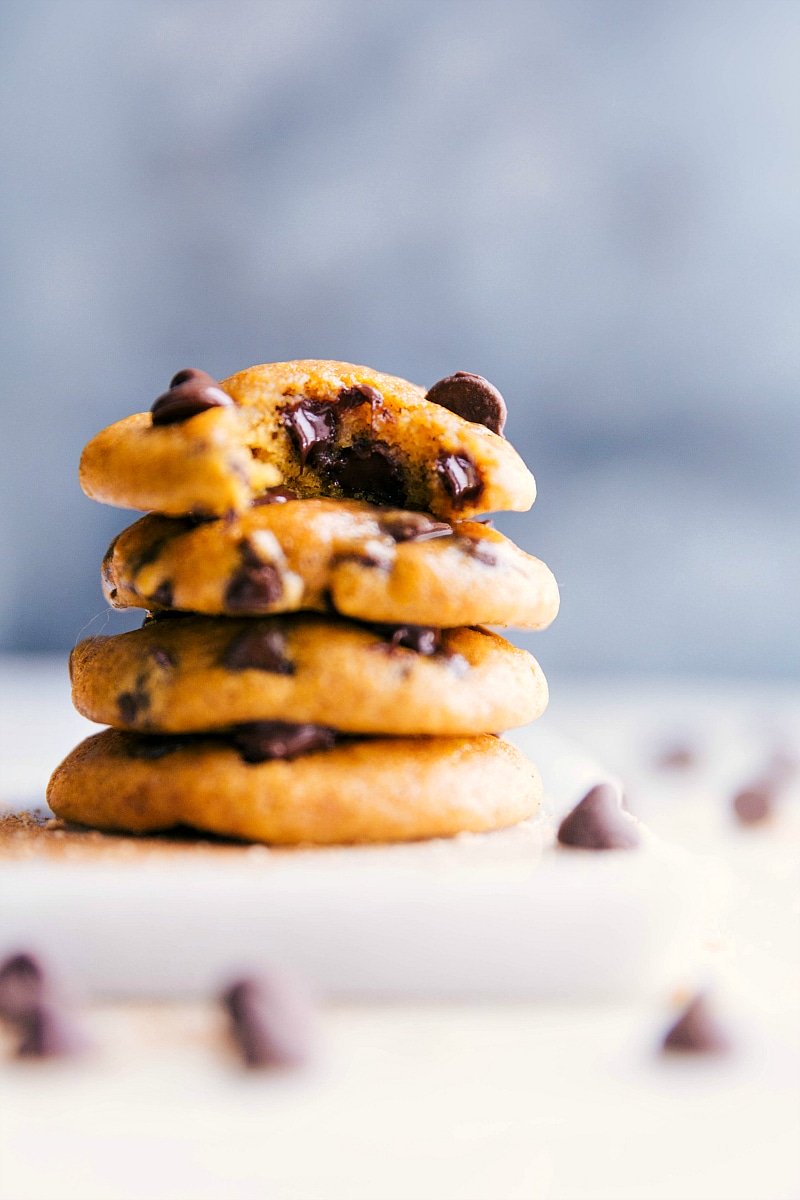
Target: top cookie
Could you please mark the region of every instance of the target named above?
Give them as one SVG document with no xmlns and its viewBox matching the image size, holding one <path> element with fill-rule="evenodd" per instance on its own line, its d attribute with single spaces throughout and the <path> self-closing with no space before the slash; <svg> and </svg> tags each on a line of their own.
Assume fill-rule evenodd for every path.
<svg viewBox="0 0 800 1200">
<path fill-rule="evenodd" d="M 88 496 L 117 506 L 174 515 L 219 515 L 242 511 L 267 489 L 284 483 L 302 497 L 351 497 L 376 503 L 430 512 L 437 516 L 463 518 L 491 511 L 527 511 L 535 498 L 535 481 L 516 451 L 494 428 L 502 428 L 501 396 L 477 377 L 460 374 L 433 386 L 430 401 L 421 387 L 368 368 L 327 360 L 302 360 L 251 367 L 218 385 L 202 373 L 181 372 L 151 413 L 134 414 L 101 431 L 84 449 L 80 470 L 81 485 Z"/>
</svg>

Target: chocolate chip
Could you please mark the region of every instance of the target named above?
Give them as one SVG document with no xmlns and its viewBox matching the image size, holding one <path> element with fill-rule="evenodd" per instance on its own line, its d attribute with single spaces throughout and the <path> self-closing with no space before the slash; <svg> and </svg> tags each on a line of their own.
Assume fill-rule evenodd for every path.
<svg viewBox="0 0 800 1200">
<path fill-rule="evenodd" d="M 498 561 L 496 550 L 487 539 L 460 536 L 458 540 L 459 546 L 464 553 L 477 561 L 489 566 L 496 566 Z"/>
<path fill-rule="evenodd" d="M 425 541 L 446 536 L 451 536 L 453 532 L 452 526 L 446 522 L 435 520 L 425 514 L 412 512 L 395 512 L 380 517 L 379 521 L 382 531 L 399 543 L 411 541 Z"/>
<path fill-rule="evenodd" d="M 401 625 L 384 627 L 386 637 L 391 646 L 407 648 L 425 656 L 434 655 L 440 649 L 442 639 L 441 630 L 437 628 L 405 624 Z"/>
<path fill-rule="evenodd" d="M 129 757 L 137 759 L 156 760 L 182 749 L 191 744 L 191 739 L 184 737 L 175 737 L 167 735 L 137 735 L 134 741 L 133 736 L 126 744 L 125 749 Z"/>
<path fill-rule="evenodd" d="M 170 382 L 170 388 L 155 401 L 151 409 L 153 426 L 162 426 L 181 423 L 203 412 L 216 407 L 231 407 L 234 403 L 214 379 L 205 372 L 190 368 L 177 373 Z"/>
<path fill-rule="evenodd" d="M 43 998 L 45 987 L 45 977 L 40 962 L 30 953 L 17 953 L 6 959 L 0 966 L 0 1018 L 10 1022 L 15 1022 Z"/>
<path fill-rule="evenodd" d="M 246 540 L 240 544 L 241 565 L 231 576 L 225 592 L 225 605 L 232 612 L 259 612 L 270 606 L 280 599 L 283 592 L 283 585 L 279 569 L 273 564 L 262 561 L 250 542 Z"/>
<path fill-rule="evenodd" d="M 330 403 L 303 399 L 284 410 L 284 421 L 300 458 L 300 462 L 304 467 L 311 454 L 320 447 L 332 443 L 335 437 L 337 428 L 337 419 L 335 410 Z"/>
<path fill-rule="evenodd" d="M 309 1000 L 292 979 L 272 973 L 267 977 L 240 979 L 230 986 L 220 999 L 229 1016 L 232 1038 L 245 1066 L 251 1069 L 300 1066 L 311 1057 L 314 1040 L 313 1016 Z"/>
<path fill-rule="evenodd" d="M 592 788 L 561 823 L 558 832 L 558 842 L 566 846 L 597 850 L 630 849 L 639 845 L 639 833 L 633 818 L 624 812 L 617 790 L 609 784 L 599 784 Z"/>
<path fill-rule="evenodd" d="M 87 1049 L 87 1042 L 69 1014 L 50 1003 L 37 1003 L 26 1012 L 19 1023 L 21 1037 L 14 1054 L 19 1059 L 38 1059 L 70 1057 Z"/>
<path fill-rule="evenodd" d="M 296 724 L 278 721 L 248 723 L 238 726 L 231 733 L 231 740 L 245 762 L 256 763 L 274 759 L 291 760 L 306 754 L 331 748 L 336 740 L 336 732 L 328 728 L 311 724 Z"/>
<path fill-rule="evenodd" d="M 406 489 L 403 473 L 386 444 L 364 440 L 355 441 L 350 447 L 321 449 L 314 463 L 322 477 L 329 483 L 339 486 L 345 495 L 365 499 L 374 504 L 396 507 L 404 507 L 406 500 Z"/>
<path fill-rule="evenodd" d="M 739 822 L 745 825 L 758 824 L 767 820 L 774 815 L 775 804 L 777 799 L 776 788 L 774 781 L 768 777 L 752 783 L 735 794 L 732 803 L 734 812 Z"/>
<path fill-rule="evenodd" d="M 173 604 L 174 594 L 173 585 L 171 581 L 165 580 L 157 587 L 150 598 L 153 604 L 166 608 L 170 608 Z"/>
<path fill-rule="evenodd" d="M 663 1051 L 697 1054 L 719 1054 L 731 1050 L 731 1041 L 727 1032 L 723 1029 L 711 1008 L 706 996 L 700 994 L 693 998 L 676 1021 L 665 1034 L 662 1044 Z"/>
<path fill-rule="evenodd" d="M 267 490 L 251 502 L 253 507 L 258 507 L 273 504 L 285 503 L 299 498 L 297 493 L 291 489 L 281 486 L 277 486 Z"/>
<path fill-rule="evenodd" d="M 338 394 L 337 403 L 340 408 L 346 410 L 358 407 L 368 402 L 373 409 L 383 404 L 383 397 L 378 390 L 367 385 L 355 385 L 349 388 L 342 389 Z"/>
<path fill-rule="evenodd" d="M 222 665 L 229 670 L 235 671 L 253 669 L 283 675 L 293 675 L 295 669 L 286 652 L 286 637 L 279 629 L 257 627 L 237 634 L 229 644 L 222 656 Z"/>
<path fill-rule="evenodd" d="M 656 767 L 663 770 L 688 770 L 697 764 L 698 758 L 696 750 L 690 743 L 678 742 L 661 750 L 656 759 Z"/>
<path fill-rule="evenodd" d="M 468 421 L 481 424 L 498 434 L 502 434 L 507 414 L 506 404 L 500 392 L 482 376 L 466 372 L 458 372 L 437 382 L 427 392 L 426 399 L 451 411 Z"/>
<path fill-rule="evenodd" d="M 445 454 L 440 455 L 436 465 L 436 470 L 444 486 L 456 505 L 478 498 L 483 488 L 481 477 L 477 467 L 470 457 L 465 454 Z"/>
<path fill-rule="evenodd" d="M 135 690 L 120 693 L 117 698 L 118 711 L 124 724 L 129 725 L 135 724 L 141 712 L 150 707 L 150 696 L 142 687 Z"/>
</svg>

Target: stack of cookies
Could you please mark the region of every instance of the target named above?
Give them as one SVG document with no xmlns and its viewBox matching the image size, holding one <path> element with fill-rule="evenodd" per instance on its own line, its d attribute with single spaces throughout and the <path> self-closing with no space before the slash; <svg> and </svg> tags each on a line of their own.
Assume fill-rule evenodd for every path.
<svg viewBox="0 0 800 1200">
<path fill-rule="evenodd" d="M 460 372 L 425 390 L 403 380 L 349 364 L 307 360 L 252 367 L 219 384 L 202 371 L 181 370 L 149 412 L 132 415 L 102 431 L 84 450 L 80 471 L 83 490 L 96 500 L 148 512 L 116 538 L 102 563 L 103 588 L 113 607 L 146 609 L 142 628 L 121 635 L 90 638 L 76 646 L 70 663 L 74 704 L 87 718 L 112 727 L 87 739 L 56 769 L 47 793 L 56 815 L 84 825 L 139 834 L 184 826 L 225 836 L 277 844 L 387 842 L 491 830 L 517 823 L 536 812 L 542 791 L 536 768 L 498 733 L 534 720 L 547 704 L 547 684 L 535 659 L 484 626 L 546 627 L 557 613 L 558 591 L 550 570 L 477 517 L 488 511 L 528 509 L 536 496 L 533 477 L 503 435 L 506 407 L 498 391 L 482 377 Z"/>
</svg>

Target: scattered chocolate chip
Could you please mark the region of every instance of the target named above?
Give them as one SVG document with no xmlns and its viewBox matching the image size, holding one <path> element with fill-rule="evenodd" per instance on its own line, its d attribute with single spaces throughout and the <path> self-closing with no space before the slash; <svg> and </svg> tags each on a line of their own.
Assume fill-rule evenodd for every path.
<svg viewBox="0 0 800 1200">
<path fill-rule="evenodd" d="M 777 799 L 777 789 L 775 783 L 772 779 L 766 777 L 743 788 L 734 795 L 732 805 L 736 817 L 741 824 L 750 825 L 762 823 L 774 815 L 775 804 Z"/>
<path fill-rule="evenodd" d="M 449 454 L 445 453 L 440 455 L 436 465 L 436 470 L 446 490 L 456 505 L 477 499 L 483 488 L 481 477 L 477 467 L 470 457 L 465 454 Z"/>
<path fill-rule="evenodd" d="M 349 388 L 342 389 L 338 394 L 337 403 L 340 408 L 346 410 L 358 407 L 368 402 L 373 409 L 383 404 L 383 398 L 380 392 L 376 389 L 367 385 L 355 385 Z"/>
<path fill-rule="evenodd" d="M 240 544 L 241 565 L 230 578 L 225 594 L 225 605 L 231 612 L 259 612 L 275 603 L 283 594 L 283 583 L 279 569 L 273 564 L 262 561 L 250 542 L 246 540 Z"/>
<path fill-rule="evenodd" d="M 337 418 L 335 409 L 330 403 L 306 399 L 302 399 L 284 410 L 284 421 L 300 458 L 301 465 L 305 465 L 311 454 L 318 448 L 332 443 L 335 437 L 337 428 Z"/>
<path fill-rule="evenodd" d="M 314 1041 L 313 1014 L 309 1000 L 294 981 L 275 972 L 265 977 L 241 979 L 232 984 L 223 994 L 221 1001 L 230 1018 L 230 1031 L 235 1045 L 246 1067 L 252 1069 L 275 1067 L 299 1067 L 311 1058 Z"/>
<path fill-rule="evenodd" d="M 245 762 L 254 764 L 273 759 L 291 760 L 306 754 L 331 748 L 335 743 L 337 735 L 333 729 L 311 724 L 296 724 L 280 721 L 251 722 L 235 727 L 231 733 L 231 740 Z"/>
<path fill-rule="evenodd" d="M 153 604 L 166 608 L 170 608 L 173 604 L 174 594 L 173 586 L 171 581 L 165 580 L 157 587 L 150 598 Z"/>
<path fill-rule="evenodd" d="M 205 372 L 190 368 L 179 372 L 171 380 L 169 390 L 157 398 L 151 409 L 153 426 L 163 426 L 184 422 L 203 412 L 216 407 L 231 407 L 234 403 L 214 379 Z"/>
<path fill-rule="evenodd" d="M 267 490 L 252 501 L 252 507 L 258 507 L 273 504 L 285 503 L 299 498 L 297 493 L 291 489 L 281 486 L 277 486 Z"/>
<path fill-rule="evenodd" d="M 322 477 L 329 483 L 339 486 L 345 495 L 364 499 L 376 504 L 402 508 L 406 502 L 406 490 L 403 474 L 389 447 L 382 443 L 360 440 L 347 447 L 325 447 L 320 449 L 313 463 Z"/>
<path fill-rule="evenodd" d="M 561 823 L 558 832 L 558 842 L 566 846 L 597 850 L 628 849 L 638 846 L 640 839 L 635 821 L 623 810 L 617 790 L 609 784 L 602 783 L 592 788 Z"/>
<path fill-rule="evenodd" d="M 149 652 L 150 657 L 157 666 L 165 670 L 173 668 L 177 666 L 177 660 L 174 654 L 161 647 L 152 647 Z"/>
<path fill-rule="evenodd" d="M 0 966 L 0 1018 L 10 1022 L 17 1022 L 22 1015 L 42 1000 L 45 988 L 45 976 L 41 965 L 35 957 L 28 953 L 17 953 L 6 959 Z"/>
<path fill-rule="evenodd" d="M 150 696 L 144 689 L 137 688 L 137 690 L 120 693 L 117 698 L 118 711 L 124 724 L 129 725 L 135 724 L 141 712 L 150 707 Z"/>
<path fill-rule="evenodd" d="M 461 536 L 458 539 L 458 544 L 461 550 L 470 557 L 488 566 L 497 566 L 498 560 L 495 547 L 486 539 Z"/>
<path fill-rule="evenodd" d="M 656 759 L 656 768 L 664 770 L 687 770 L 697 765 L 698 757 L 696 749 L 688 743 L 679 742 L 666 747 L 660 751 Z"/>
<path fill-rule="evenodd" d="M 437 653 L 441 646 L 442 636 L 439 628 L 411 625 L 388 626 L 384 627 L 384 633 L 391 646 L 407 648 L 426 657 Z"/>
<path fill-rule="evenodd" d="M 14 1054 L 18 1059 L 38 1059 L 70 1057 L 82 1052 L 87 1048 L 86 1039 L 74 1023 L 70 1014 L 50 1003 L 35 1003 L 22 1017 L 19 1023 L 20 1038 Z"/>
<path fill-rule="evenodd" d="M 411 541 L 425 541 L 446 536 L 451 536 L 453 532 L 452 526 L 446 522 L 435 520 L 423 513 L 409 512 L 393 512 L 379 518 L 379 523 L 383 532 L 387 534 L 399 543 Z"/>
<path fill-rule="evenodd" d="M 483 377 L 468 372 L 458 372 L 437 382 L 427 392 L 426 399 L 451 411 L 468 421 L 482 424 L 495 433 L 502 434 L 507 414 L 507 408 L 501 393 Z"/>
<path fill-rule="evenodd" d="M 284 633 L 276 628 L 257 627 L 237 634 L 228 645 L 222 657 L 221 663 L 225 668 L 235 671 L 253 669 L 283 675 L 293 675 L 295 667 L 287 655 L 287 645 Z"/>
<path fill-rule="evenodd" d="M 665 1034 L 662 1044 L 662 1051 L 670 1053 L 675 1052 L 695 1054 L 720 1054 L 731 1050 L 731 1041 L 727 1032 L 723 1029 L 711 1008 L 706 996 L 699 994 L 692 999 L 676 1021 Z"/>
</svg>

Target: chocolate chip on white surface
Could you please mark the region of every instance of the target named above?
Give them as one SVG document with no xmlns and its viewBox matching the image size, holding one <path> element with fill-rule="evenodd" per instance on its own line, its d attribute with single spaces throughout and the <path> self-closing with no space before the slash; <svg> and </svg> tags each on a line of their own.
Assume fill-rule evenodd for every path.
<svg viewBox="0 0 800 1200">
<path fill-rule="evenodd" d="M 558 842 L 565 846 L 595 850 L 633 849 L 639 845 L 640 837 L 636 821 L 622 808 L 621 799 L 616 789 L 611 784 L 603 783 L 592 788 L 561 823 L 558 832 Z"/>
</svg>

